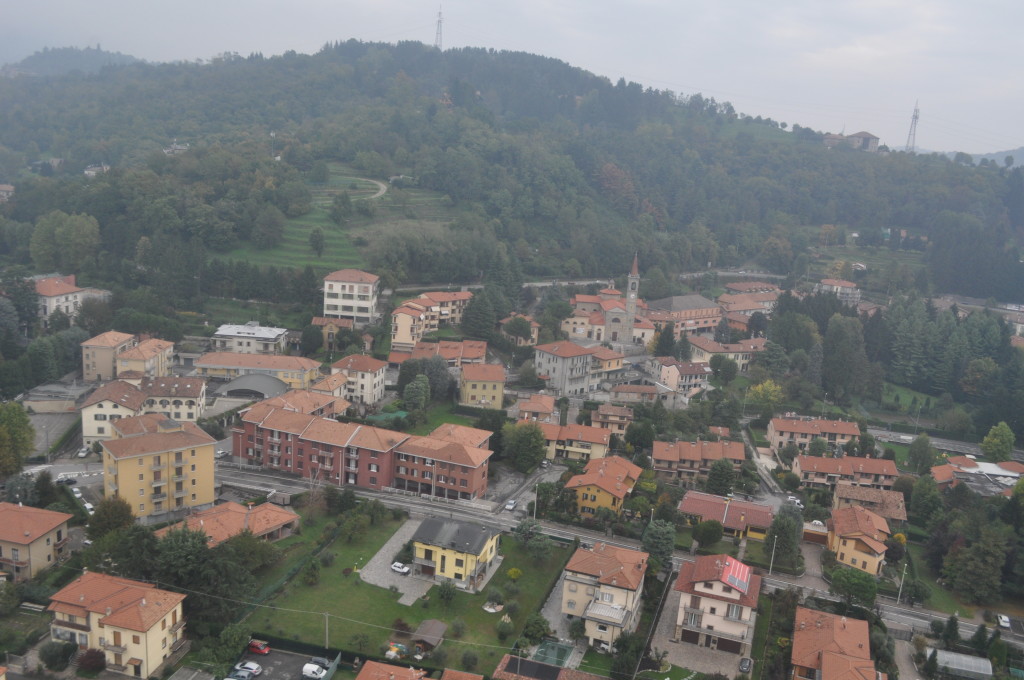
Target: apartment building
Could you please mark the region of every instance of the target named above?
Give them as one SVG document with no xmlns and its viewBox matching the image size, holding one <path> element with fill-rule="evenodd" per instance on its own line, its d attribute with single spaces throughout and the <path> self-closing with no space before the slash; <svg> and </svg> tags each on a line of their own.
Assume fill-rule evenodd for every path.
<svg viewBox="0 0 1024 680">
<path fill-rule="evenodd" d="M 764 351 L 766 338 L 754 338 L 733 343 L 720 343 L 709 337 L 701 336 L 694 336 L 689 338 L 692 353 L 691 357 L 694 362 L 700 362 L 709 363 L 714 356 L 720 356 L 730 359 L 736 363 L 740 372 L 747 372 L 753 357 L 758 353 Z"/>
<path fill-rule="evenodd" d="M 838 458 L 828 458 L 800 455 L 793 462 L 792 470 L 800 479 L 802 486 L 809 488 L 828 488 L 834 490 L 839 484 L 848 484 L 885 489 L 891 489 L 899 474 L 895 464 L 892 460 L 843 456 Z"/>
<path fill-rule="evenodd" d="M 501 532 L 483 526 L 457 521 L 428 517 L 422 521 L 411 539 L 413 546 L 413 568 L 415 575 L 440 582 L 452 582 L 468 592 L 475 592 L 486 580 L 488 573 L 498 556 L 497 545 Z"/>
<path fill-rule="evenodd" d="M 851 678 L 864 678 L 870 680 L 886 680 L 887 676 L 877 671 L 872 660 L 868 622 L 860 619 L 813 610 L 798 606 L 796 610 L 791 652 L 792 680 L 847 680 Z"/>
<path fill-rule="evenodd" d="M 605 458 L 609 450 L 611 430 L 597 427 L 580 425 L 559 425 L 538 421 L 534 423 L 540 428 L 544 436 L 546 449 L 546 459 L 551 460 L 576 460 L 587 461 Z"/>
<path fill-rule="evenodd" d="M 379 319 L 378 309 L 380 289 L 380 278 L 376 275 L 354 269 L 342 269 L 329 274 L 324 278 L 323 299 L 323 316 L 351 320 L 355 328 L 361 328 L 374 323 Z"/>
<path fill-rule="evenodd" d="M 320 363 L 312 359 L 296 356 L 279 355 L 247 354 L 235 352 L 207 352 L 194 361 L 195 374 L 201 377 L 228 381 L 246 375 L 268 375 L 282 381 L 291 389 L 307 389 L 320 379 Z"/>
<path fill-rule="evenodd" d="M 102 382 L 112 380 L 117 376 L 117 361 L 118 355 L 137 345 L 138 341 L 134 335 L 112 331 L 108 331 L 81 343 L 82 353 L 83 378 L 87 381 L 93 381 Z"/>
<path fill-rule="evenodd" d="M 835 553 L 838 563 L 863 571 L 876 577 L 880 575 L 887 548 L 885 541 L 891 536 L 888 524 L 884 518 L 858 505 L 849 507 L 834 509 L 828 524 L 827 548 Z"/>
<path fill-rule="evenodd" d="M 173 363 L 174 343 L 156 338 L 148 338 L 140 342 L 135 346 L 120 352 L 116 357 L 116 369 L 118 377 L 131 378 L 146 377 L 153 378 L 169 376 Z"/>
<path fill-rule="evenodd" d="M 850 441 L 860 436 L 859 426 L 854 421 L 832 420 L 809 417 L 776 417 L 769 422 L 766 434 L 769 446 L 777 452 L 789 444 L 794 444 L 802 451 L 806 449 L 810 442 L 817 438 L 824 440 L 831 451 L 839 451 Z"/>
<path fill-rule="evenodd" d="M 643 585 L 649 554 L 645 552 L 598 543 L 590 548 L 579 547 L 565 566 L 562 582 L 561 613 L 569 617 L 578 617 L 584 620 L 587 644 L 609 650 L 621 634 L 634 631 L 639 620 L 643 594 Z"/>
<path fill-rule="evenodd" d="M 206 401 L 206 380 L 195 377 L 166 377 L 143 378 L 136 383 L 126 380 L 116 380 L 106 383 L 89 395 L 81 408 L 83 443 L 87 445 L 113 437 L 114 420 L 147 414 L 158 414 L 180 422 L 194 422 L 202 418 Z"/>
<path fill-rule="evenodd" d="M 761 587 L 761 577 L 753 573 L 752 568 L 728 554 L 699 556 L 694 562 L 683 562 L 673 590 L 679 594 L 673 639 L 679 641 L 744 656 L 749 655 L 757 616 L 757 605 Z"/>
<path fill-rule="evenodd" d="M 10 580 L 16 583 L 32 579 L 46 569 L 57 564 L 65 554 L 69 535 L 68 522 L 74 517 L 70 514 L 22 505 L 18 503 L 0 502 L 0 572 L 5 572 Z"/>
<path fill-rule="evenodd" d="M 345 357 L 335 362 L 331 367 L 331 373 L 345 375 L 347 379 L 344 389 L 344 397 L 354 403 L 368 405 L 375 405 L 383 399 L 385 394 L 385 376 L 387 363 L 366 355 L 359 354 Z"/>
<path fill-rule="evenodd" d="M 244 324 L 225 324 L 220 326 L 211 338 L 211 348 L 215 351 L 249 354 L 282 354 L 286 350 L 288 329 L 282 328 L 261 326 L 257 321 L 250 321 Z"/>
<path fill-rule="evenodd" d="M 481 408 L 498 409 L 503 408 L 505 382 L 506 378 L 504 366 L 500 364 L 468 364 L 462 367 L 460 379 L 459 394 L 459 405 L 473 406 Z"/>
<path fill-rule="evenodd" d="M 93 288 L 81 288 L 76 285 L 76 276 L 72 275 L 40 277 L 34 280 L 34 285 L 37 296 L 38 310 L 38 315 L 44 327 L 47 327 L 50 315 L 59 310 L 72 320 L 77 316 L 83 302 L 90 299 L 108 300 L 111 295 L 110 291 Z"/>
<path fill-rule="evenodd" d="M 625 432 L 629 425 L 633 422 L 634 418 L 633 410 L 627 407 L 617 406 L 610 404 L 600 404 L 596 410 L 591 412 L 591 420 L 594 427 L 608 430 L 612 433 L 624 436 Z"/>
<path fill-rule="evenodd" d="M 640 467 L 619 456 L 611 456 L 590 460 L 585 467 L 583 473 L 570 478 L 564 487 L 576 494 L 578 515 L 585 518 L 595 516 L 600 508 L 606 509 L 620 515 L 626 496 L 632 491 L 642 471 Z"/>
<path fill-rule="evenodd" d="M 658 477 L 677 484 L 691 488 L 706 480 L 712 464 L 718 460 L 724 459 L 729 460 L 737 472 L 746 458 L 744 443 L 723 440 L 715 441 L 698 440 L 689 442 L 683 441 L 667 442 L 654 441 L 652 452 L 652 465 Z"/>
</svg>

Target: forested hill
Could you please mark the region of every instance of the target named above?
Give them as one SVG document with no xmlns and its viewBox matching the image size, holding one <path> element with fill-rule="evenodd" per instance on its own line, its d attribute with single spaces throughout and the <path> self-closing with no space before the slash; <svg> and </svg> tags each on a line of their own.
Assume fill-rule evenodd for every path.
<svg viewBox="0 0 1024 680">
<path fill-rule="evenodd" d="M 107 52 L 98 47 L 80 48 L 45 48 L 15 64 L 5 66 L 3 70 L 31 76 L 56 76 L 74 72 L 95 73 L 107 66 L 128 64 L 140 61 L 134 57 L 117 52 Z"/>
<path fill-rule="evenodd" d="M 328 162 L 341 162 L 370 178 L 412 177 L 419 188 L 438 192 L 458 216 L 439 226 L 392 229 L 355 240 L 367 265 L 404 280 L 473 280 L 499 257 L 514 258 L 527 274 L 564 274 L 567 266 L 589 276 L 621 272 L 625 254 L 638 250 L 644 266 L 668 272 L 756 261 L 778 273 L 801 273 L 822 225 L 837 225 L 840 234 L 858 232 L 862 243 L 882 243 L 883 233 L 908 231 L 901 247 L 927 248 L 930 279 L 920 276 L 917 285 L 982 297 L 1016 298 L 1024 283 L 1017 245 L 1024 230 L 1024 176 L 1019 168 L 988 162 L 974 167 L 969 159 L 827 150 L 814 130 L 738 113 L 727 103 L 609 80 L 552 59 L 527 54 L 474 49 L 439 51 L 415 42 L 387 45 L 351 41 L 326 46 L 314 56 L 290 53 L 277 57 L 227 55 L 207 63 L 129 64 L 86 75 L 0 79 L 0 182 L 16 184 L 15 198 L 6 204 L 0 255 L 38 268 L 78 266 L 90 281 L 112 285 L 161 285 L 162 277 L 179 282 L 183 257 L 194 268 L 249 241 L 271 248 L 280 237 L 280 221 L 316 211 L 308 190 Z M 37 219 L 54 209 L 95 218 L 99 230 L 95 244 L 67 263 L 46 233 L 36 234 Z M 189 152 L 169 157 L 160 152 L 176 139 L 191 144 Z M 87 180 L 81 170 L 89 164 L 108 164 L 113 171 Z M 63 165 L 37 164 L 39 175 L 28 175 L 26 165 L 56 156 Z"/>
</svg>

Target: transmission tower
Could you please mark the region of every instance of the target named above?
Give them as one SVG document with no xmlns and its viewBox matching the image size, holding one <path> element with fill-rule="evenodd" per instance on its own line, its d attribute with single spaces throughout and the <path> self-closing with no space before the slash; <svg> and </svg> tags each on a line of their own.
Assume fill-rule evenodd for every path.
<svg viewBox="0 0 1024 680">
<path fill-rule="evenodd" d="M 918 102 L 915 102 L 915 107 L 913 112 L 908 136 L 905 150 L 909 152 L 914 152 L 916 143 L 916 129 L 919 118 L 919 109 Z"/>
<path fill-rule="evenodd" d="M 442 13 L 439 5 L 439 10 L 437 16 L 437 23 L 436 28 L 435 41 L 434 45 L 438 50 L 443 51 L 442 40 L 442 28 L 443 22 Z"/>
</svg>

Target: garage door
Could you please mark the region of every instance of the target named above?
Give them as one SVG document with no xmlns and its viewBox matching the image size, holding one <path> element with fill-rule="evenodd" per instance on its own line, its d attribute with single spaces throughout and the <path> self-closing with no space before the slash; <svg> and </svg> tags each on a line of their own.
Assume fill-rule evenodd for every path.
<svg viewBox="0 0 1024 680">
<path fill-rule="evenodd" d="M 741 652 L 742 647 L 742 643 L 738 641 L 720 638 L 718 638 L 717 645 L 717 650 L 738 654 Z"/>
<path fill-rule="evenodd" d="M 682 642 L 697 644 L 699 639 L 699 632 L 691 630 L 683 630 L 680 637 Z"/>
</svg>

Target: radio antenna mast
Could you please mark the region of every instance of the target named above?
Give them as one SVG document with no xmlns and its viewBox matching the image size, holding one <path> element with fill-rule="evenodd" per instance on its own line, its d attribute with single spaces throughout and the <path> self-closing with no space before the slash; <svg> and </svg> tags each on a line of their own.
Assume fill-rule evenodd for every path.
<svg viewBox="0 0 1024 680">
<path fill-rule="evenodd" d="M 918 102 L 915 102 L 915 107 L 913 112 L 905 150 L 908 152 L 914 152 L 916 143 L 916 129 L 919 118 L 919 109 Z"/>
<path fill-rule="evenodd" d="M 437 16 L 436 32 L 435 37 L 435 41 L 434 45 L 438 50 L 443 51 L 442 40 L 442 29 L 443 21 L 441 9 L 439 5 L 439 10 Z"/>
</svg>

